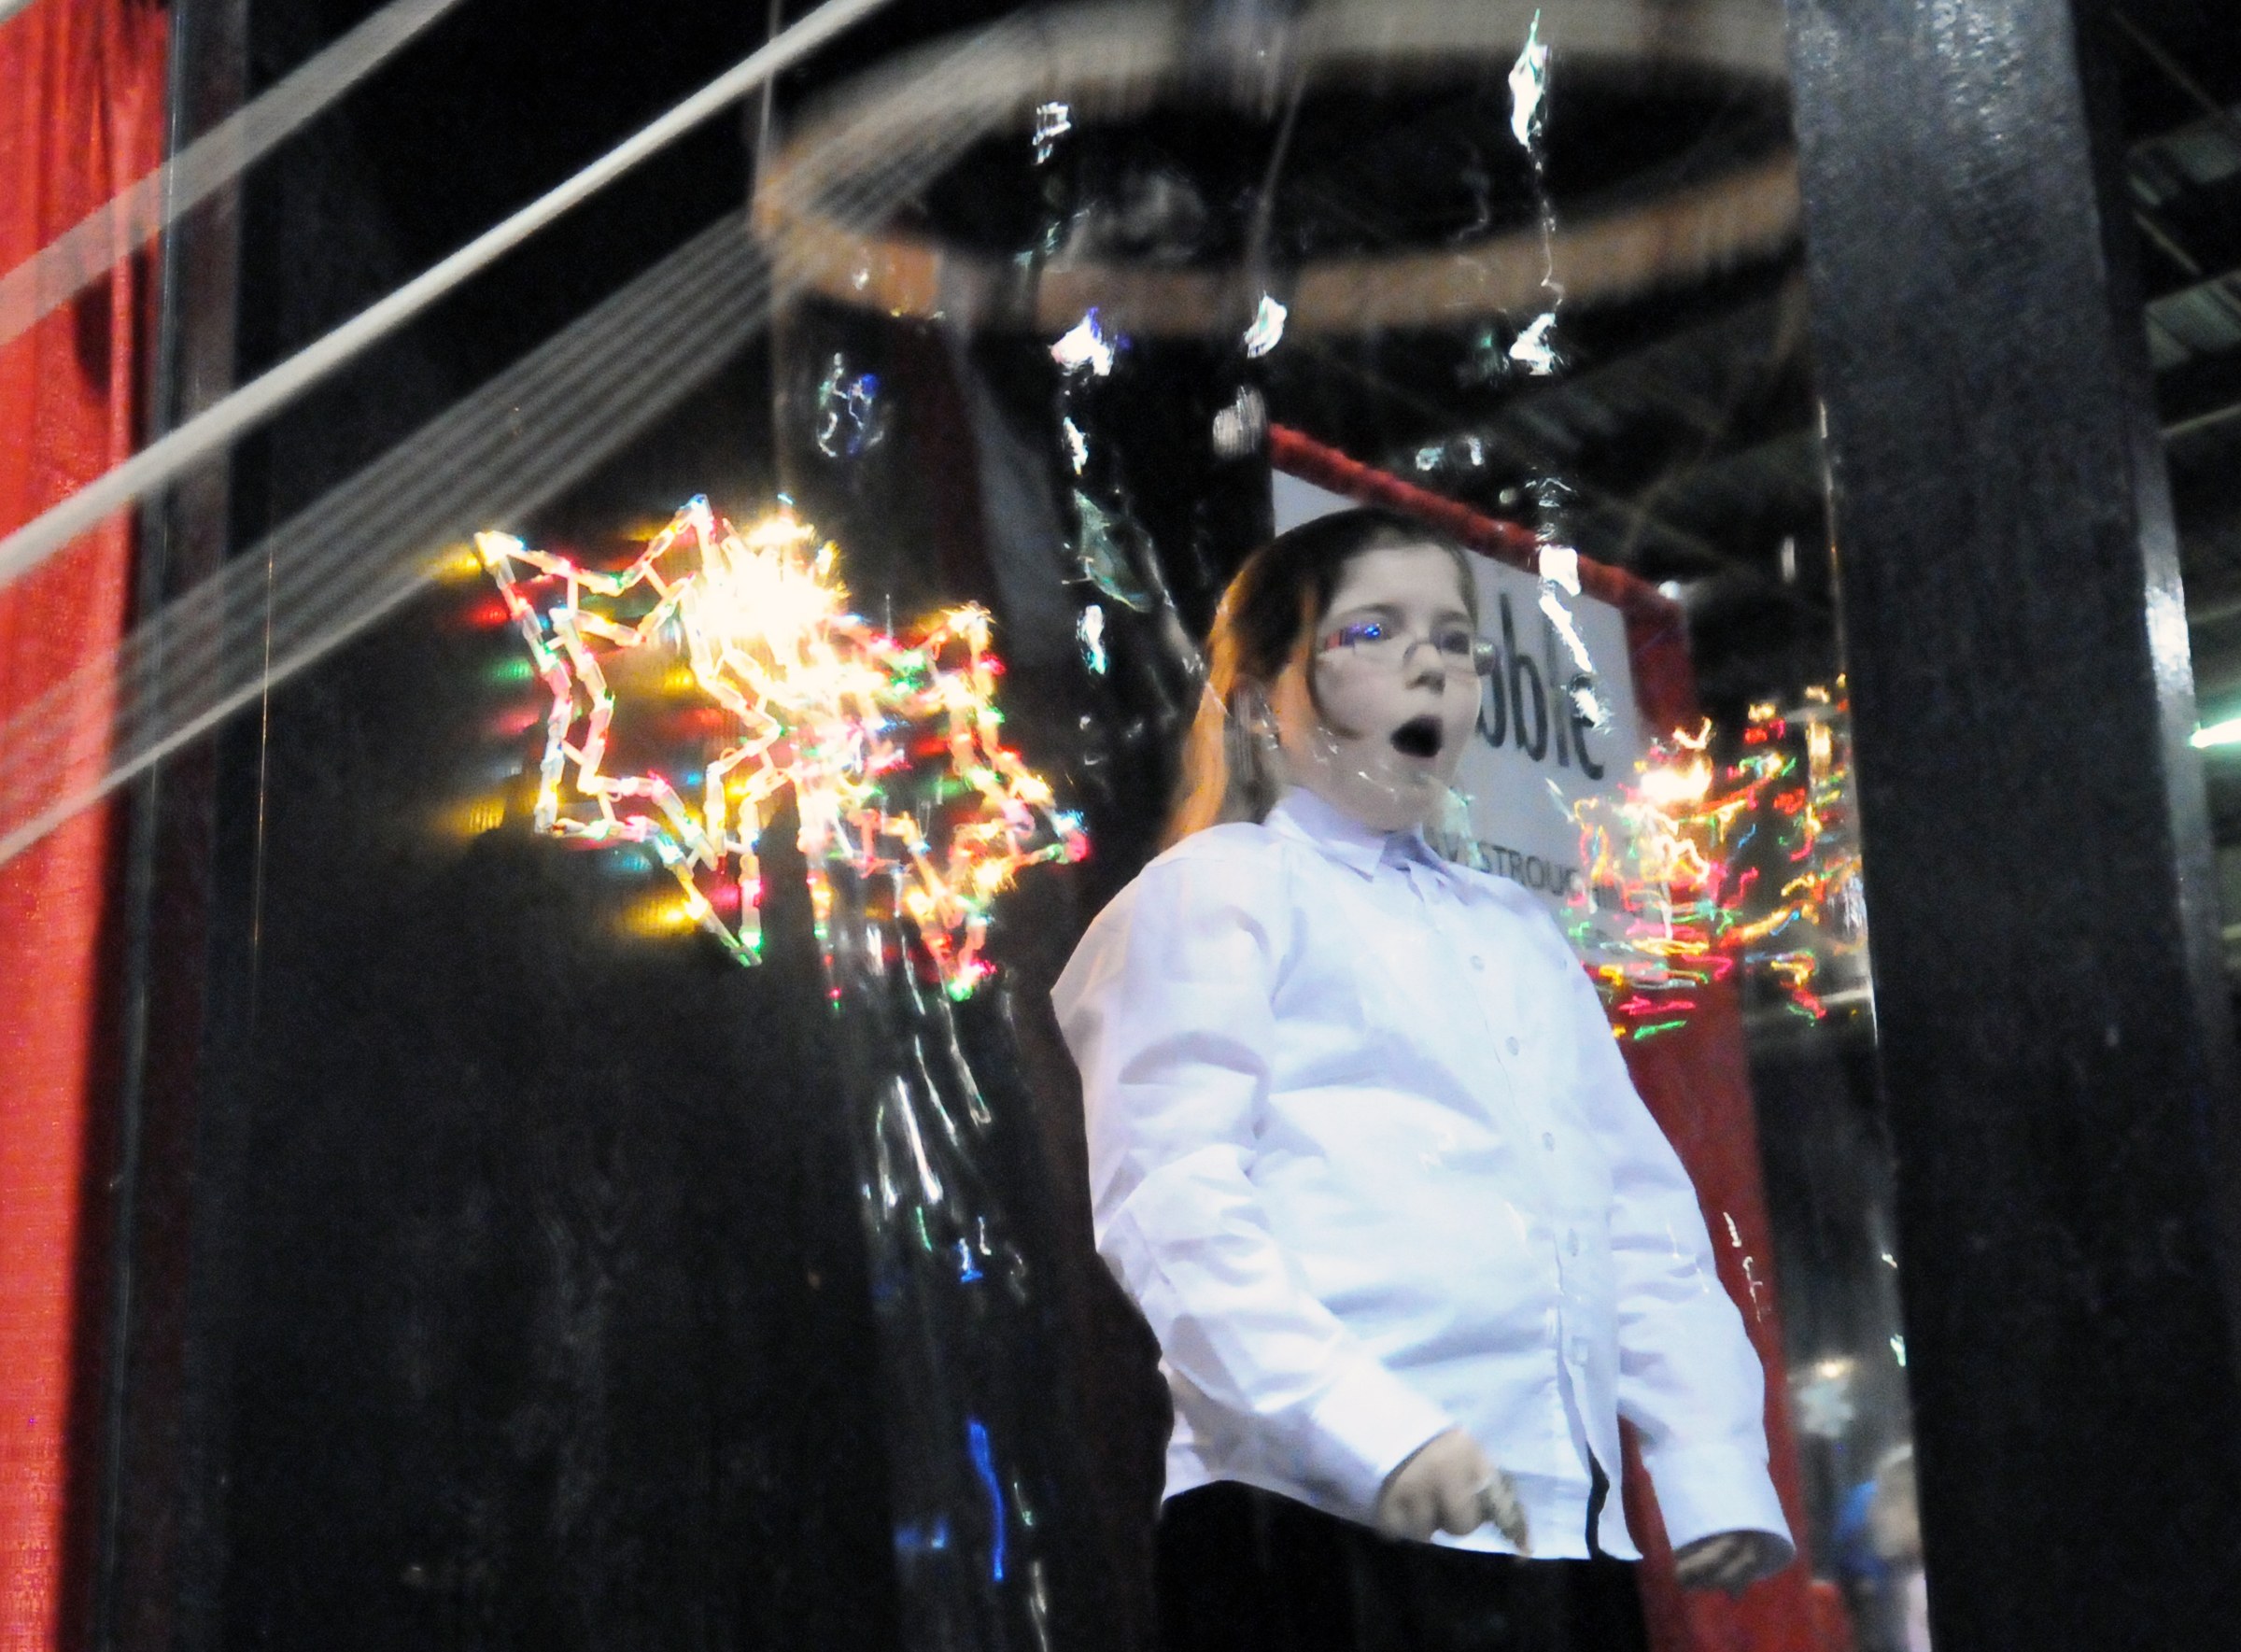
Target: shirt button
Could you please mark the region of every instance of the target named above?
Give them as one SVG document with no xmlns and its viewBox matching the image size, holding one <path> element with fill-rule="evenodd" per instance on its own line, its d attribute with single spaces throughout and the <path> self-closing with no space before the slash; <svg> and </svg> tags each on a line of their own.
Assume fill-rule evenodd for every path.
<svg viewBox="0 0 2241 1652">
<path fill-rule="evenodd" d="M 1574 1231 L 1568 1234 L 1567 1247 L 1569 1253 L 1575 1257 L 1580 1253 L 1580 1242 L 1578 1234 Z"/>
<path fill-rule="evenodd" d="M 1543 1132 L 1542 1138 L 1544 1149 L 1552 1152 L 1556 1151 L 1556 1140 L 1553 1132 Z"/>
<path fill-rule="evenodd" d="M 1520 1052 L 1520 1041 L 1514 1036 L 1507 1038 L 1505 1046 L 1508 1053 L 1515 1058 Z"/>
<path fill-rule="evenodd" d="M 1475 970 L 1483 972 L 1487 968 L 1483 955 L 1471 955 L 1470 961 L 1472 967 Z"/>
</svg>

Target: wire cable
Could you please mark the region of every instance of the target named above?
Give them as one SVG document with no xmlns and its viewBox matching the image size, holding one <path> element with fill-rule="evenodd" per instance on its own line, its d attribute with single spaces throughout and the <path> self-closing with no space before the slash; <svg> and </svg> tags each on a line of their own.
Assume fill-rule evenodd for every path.
<svg viewBox="0 0 2241 1652">
<path fill-rule="evenodd" d="M 53 827 L 394 612 L 431 581 L 430 547 L 456 544 L 472 529 L 517 520 L 624 445 L 734 356 L 815 272 L 782 261 L 775 269 L 737 218 L 726 217 L 266 536 L 0 727 L 0 864 Z M 835 190 L 824 205 L 854 223 L 875 223 L 956 157 L 994 120 L 985 104 L 975 113 L 929 106 L 918 144 Z M 1001 56 L 987 48 L 1006 23 L 930 67 L 926 82 L 994 75 Z M 864 135 L 852 124 L 827 140 L 849 145 Z"/>
<path fill-rule="evenodd" d="M 239 388 L 0 541 L 0 588 L 4 588 L 122 506 L 164 484 L 218 450 L 393 332 L 540 229 L 891 0 L 829 0 L 735 66 L 548 192 L 262 374 Z"/>
<path fill-rule="evenodd" d="M 394 0 L 161 165 L 91 212 L 77 224 L 0 278 L 0 345 L 5 345 L 107 274 L 117 262 L 217 192 L 447 12 L 461 0 Z"/>
</svg>

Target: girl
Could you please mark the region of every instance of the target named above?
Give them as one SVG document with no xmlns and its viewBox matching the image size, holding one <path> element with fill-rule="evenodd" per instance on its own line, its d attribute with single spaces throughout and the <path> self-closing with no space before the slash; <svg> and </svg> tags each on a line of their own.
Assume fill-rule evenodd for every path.
<svg viewBox="0 0 2241 1652">
<path fill-rule="evenodd" d="M 1466 554 L 1400 515 L 1357 509 L 1295 528 L 1249 558 L 1222 599 L 1170 844 L 1092 925 L 1052 995 L 1083 1080 L 1097 1247 L 1157 1334 L 1175 1409 L 1159 1546 L 1163 1631 L 1168 1648 L 1638 1645 L 1639 1613 L 1612 1616 L 1588 1558 L 1639 1559 L 1609 1485 L 1622 1414 L 1636 1424 L 1684 1584 L 1736 1588 L 1787 1563 L 1793 1546 L 1767 1469 L 1760 1369 L 1714 1264 L 1691 1184 L 1631 1086 L 1592 989 L 1554 924 L 1518 884 L 1442 860 L 1422 838 L 1473 730 L 1488 658 Z"/>
</svg>

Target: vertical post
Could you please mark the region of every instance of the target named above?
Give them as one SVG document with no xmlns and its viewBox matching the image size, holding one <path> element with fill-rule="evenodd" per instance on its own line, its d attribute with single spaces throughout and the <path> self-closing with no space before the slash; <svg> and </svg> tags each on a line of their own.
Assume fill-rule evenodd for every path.
<svg viewBox="0 0 2241 1652">
<path fill-rule="evenodd" d="M 201 1036 L 201 972 L 179 962 L 201 954 L 204 941 L 214 770 L 207 748 L 179 754 L 141 778 L 128 793 L 114 992 L 119 1041 L 107 1311 L 101 1419 L 92 1447 L 101 1464 L 88 1645 L 97 1652 L 126 1652 L 170 1644 L 176 1575 L 188 1218 L 194 1165 L 194 1061 Z M 233 382 L 240 190 L 232 184 L 175 223 L 155 247 L 144 440 L 150 440 L 220 399 Z M 247 0 L 170 0 L 165 154 L 175 155 L 239 108 L 247 91 Z M 231 464 L 220 455 L 140 510 L 134 614 L 140 618 L 218 571 L 226 556 Z"/>
<path fill-rule="evenodd" d="M 1898 1162 L 1903 1282 L 1934 1635 L 1938 1650 L 2230 1646 L 2241 1505 L 2232 1287 L 2234 1094 L 2203 787 L 2187 739 L 2195 716 L 2178 561 L 2120 194 L 2119 140 L 2081 78 L 2095 0 L 1788 0 L 1810 269 L 1854 715 L 1883 1083 Z"/>
</svg>

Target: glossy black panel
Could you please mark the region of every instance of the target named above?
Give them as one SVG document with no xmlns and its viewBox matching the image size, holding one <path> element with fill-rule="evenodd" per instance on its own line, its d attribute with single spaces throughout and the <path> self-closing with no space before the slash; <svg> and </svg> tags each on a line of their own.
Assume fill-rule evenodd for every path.
<svg viewBox="0 0 2241 1652">
<path fill-rule="evenodd" d="M 2228 1645 L 2241 1574 L 2233 1307 L 2235 1097 L 2198 764 L 2184 743 L 2195 722 L 2166 493 L 2144 356 L 2114 114 L 2087 84 L 2112 49 L 2107 7 L 2062 2 L 1952 7 L 1919 0 L 1796 0 L 1791 7 L 1809 249 L 1855 714 L 1883 1083 L 1897 1155 L 1899 1232 L 1934 1626 L 1939 1647 Z"/>
</svg>

